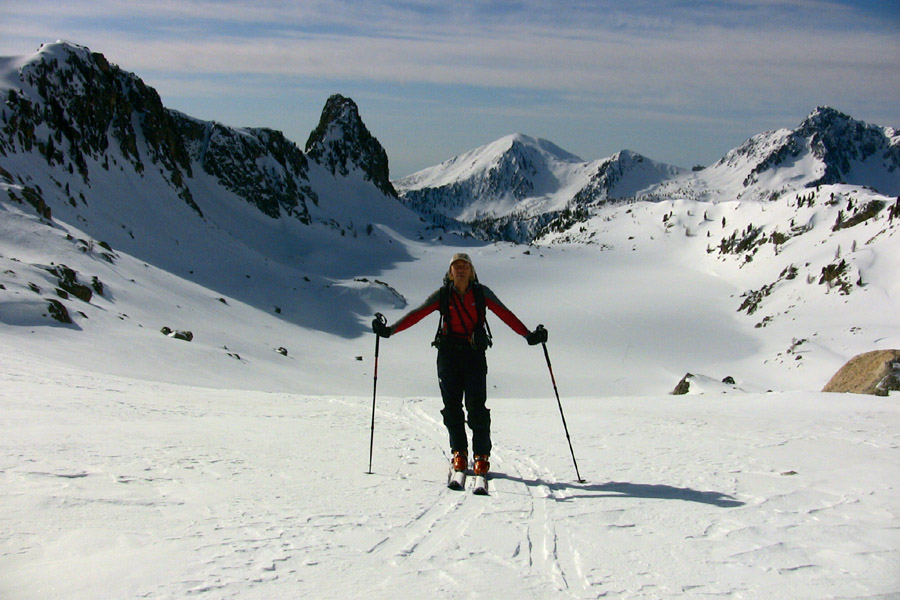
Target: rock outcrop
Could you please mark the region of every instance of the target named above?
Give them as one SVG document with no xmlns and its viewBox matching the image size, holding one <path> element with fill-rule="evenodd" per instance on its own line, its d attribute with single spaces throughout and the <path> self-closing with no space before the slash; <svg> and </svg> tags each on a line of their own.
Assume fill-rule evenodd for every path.
<svg viewBox="0 0 900 600">
<path fill-rule="evenodd" d="M 857 355 L 849 361 L 831 378 L 822 391 L 827 392 L 867 394 L 886 396 L 892 391 L 900 391 L 900 350 L 878 350 Z"/>
</svg>

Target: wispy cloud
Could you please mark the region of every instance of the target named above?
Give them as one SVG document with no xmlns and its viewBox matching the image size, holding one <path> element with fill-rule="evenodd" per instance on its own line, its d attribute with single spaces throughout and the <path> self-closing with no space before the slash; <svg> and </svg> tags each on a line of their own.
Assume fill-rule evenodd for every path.
<svg viewBox="0 0 900 600">
<path fill-rule="evenodd" d="M 754 113 L 833 102 L 848 109 L 863 107 L 872 115 L 898 122 L 900 89 L 900 17 L 879 3 L 814 0 L 632 1 L 628 3 L 605 1 L 473 0 L 458 2 L 363 0 L 245 2 L 218 0 L 74 0 L 64 3 L 33 0 L 27 3 L 6 3 L 0 30 L 0 54 L 20 54 L 59 37 L 88 45 L 126 68 L 197 95 L 220 93 L 231 84 L 234 94 L 265 94 L 266 78 L 272 86 L 328 81 L 379 90 L 387 86 L 435 86 L 455 102 L 490 111 L 489 95 L 466 93 L 471 89 L 494 90 L 498 99 L 517 97 L 521 111 L 544 110 L 555 102 L 557 111 L 579 110 L 601 114 L 616 109 L 703 119 L 733 113 L 741 106 Z M 227 77 L 254 76 L 255 90 L 248 90 L 244 81 Z"/>
</svg>

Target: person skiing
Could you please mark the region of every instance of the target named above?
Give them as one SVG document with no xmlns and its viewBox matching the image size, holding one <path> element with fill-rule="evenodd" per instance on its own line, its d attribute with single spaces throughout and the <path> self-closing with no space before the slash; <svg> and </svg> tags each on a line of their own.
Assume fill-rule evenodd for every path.
<svg viewBox="0 0 900 600">
<path fill-rule="evenodd" d="M 433 312 L 441 311 L 441 318 L 434 344 L 438 348 L 437 369 L 440 389 L 443 402 L 442 417 L 448 432 L 451 454 L 451 487 L 461 489 L 468 463 L 468 441 L 465 429 L 466 419 L 472 432 L 473 472 L 478 477 L 486 478 L 489 468 L 489 458 L 492 447 L 490 428 L 490 409 L 486 407 L 487 393 L 486 377 L 487 373 L 486 350 L 492 344 L 485 318 L 486 308 L 490 310 L 531 345 L 540 344 L 547 341 L 547 330 L 540 326 L 532 332 L 497 297 L 488 287 L 479 283 L 471 258 L 466 253 L 457 253 L 452 258 L 442 287 L 431 294 L 422 305 L 406 314 L 389 327 L 383 319 L 376 318 L 371 325 L 375 334 L 386 338 L 411 327 Z"/>
</svg>

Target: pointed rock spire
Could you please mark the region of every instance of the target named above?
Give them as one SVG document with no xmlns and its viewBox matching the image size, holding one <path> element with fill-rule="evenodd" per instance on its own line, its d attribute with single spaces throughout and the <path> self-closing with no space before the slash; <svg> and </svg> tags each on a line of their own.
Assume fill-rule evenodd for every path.
<svg viewBox="0 0 900 600">
<path fill-rule="evenodd" d="M 318 125 L 312 132 L 306 144 L 306 152 L 310 158 L 329 169 L 332 174 L 346 176 L 353 168 L 363 172 L 366 179 L 375 184 L 385 194 L 394 197 L 398 196 L 389 178 L 389 169 L 387 153 L 378 141 L 369 131 L 360 117 L 357 105 L 352 99 L 336 94 L 327 100 Z"/>
</svg>

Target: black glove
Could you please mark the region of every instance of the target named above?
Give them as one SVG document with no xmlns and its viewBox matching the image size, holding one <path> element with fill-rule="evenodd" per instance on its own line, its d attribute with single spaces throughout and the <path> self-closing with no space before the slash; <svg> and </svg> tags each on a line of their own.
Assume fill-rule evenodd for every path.
<svg viewBox="0 0 900 600">
<path fill-rule="evenodd" d="M 392 332 L 385 319 L 382 314 L 377 314 L 375 319 L 373 320 L 372 325 L 373 332 L 380 337 L 389 338 Z"/>
<path fill-rule="evenodd" d="M 546 343 L 548 338 L 548 334 L 547 330 L 542 326 L 544 325 L 539 325 L 535 330 L 528 334 L 526 338 L 529 345 L 535 345 L 539 344 Z"/>
</svg>

